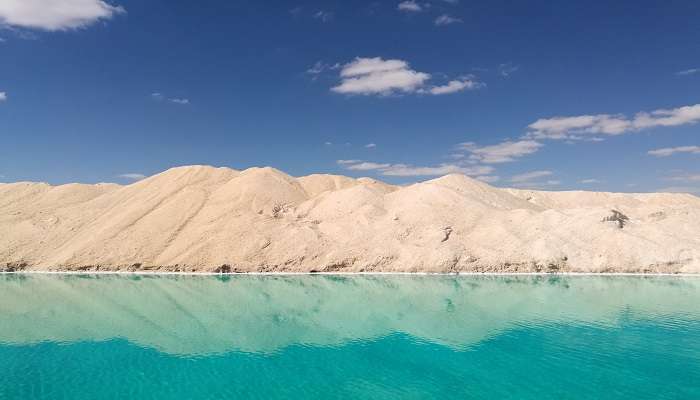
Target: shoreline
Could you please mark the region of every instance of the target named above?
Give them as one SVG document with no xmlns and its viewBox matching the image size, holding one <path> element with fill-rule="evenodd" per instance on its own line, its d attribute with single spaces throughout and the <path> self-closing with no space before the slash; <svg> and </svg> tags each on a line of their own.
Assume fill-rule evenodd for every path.
<svg viewBox="0 0 700 400">
<path fill-rule="evenodd" d="M 251 168 L 241 171 L 203 166 L 187 166 L 174 168 L 121 188 L 83 185 L 56 187 L 30 183 L 2 187 L 0 233 L 0 269 L 8 272 L 39 271 L 91 273 L 101 271 L 131 272 L 242 273 L 392 273 L 497 274 L 586 272 L 652 274 L 700 273 L 700 223 L 700 198 L 688 195 L 670 194 L 633 195 L 596 192 L 549 192 L 498 188 L 460 174 L 451 174 L 407 186 L 392 186 L 381 181 L 320 174 L 296 178 L 273 168 Z"/>
<path fill-rule="evenodd" d="M 700 277 L 700 273 L 636 273 L 614 272 L 467 272 L 445 273 L 423 272 L 235 272 L 229 273 L 207 272 L 141 271 L 0 271 L 0 275 L 27 275 L 31 274 L 42 275 L 130 275 L 163 276 L 286 276 L 313 276 L 317 275 L 332 276 L 446 276 L 622 276 L 655 277 L 663 276 L 672 277 Z"/>
</svg>

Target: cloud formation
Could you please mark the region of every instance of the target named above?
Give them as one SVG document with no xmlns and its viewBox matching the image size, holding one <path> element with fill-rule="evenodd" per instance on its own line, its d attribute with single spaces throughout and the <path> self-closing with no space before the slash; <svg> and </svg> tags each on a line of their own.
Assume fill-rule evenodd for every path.
<svg viewBox="0 0 700 400">
<path fill-rule="evenodd" d="M 415 166 L 403 164 L 394 164 L 383 170 L 381 175 L 392 176 L 401 176 L 405 177 L 412 176 L 440 176 L 453 173 L 458 173 L 470 176 L 480 176 L 492 173 L 494 169 L 488 166 L 480 166 L 468 167 L 452 164 L 441 164 L 437 166 L 430 167 L 422 166 Z"/>
<path fill-rule="evenodd" d="M 697 185 L 700 183 L 700 174 L 696 173 L 689 173 L 681 171 L 676 171 L 676 175 L 667 178 L 667 180 L 675 182 L 677 186 L 672 186 L 659 189 L 658 191 L 663 192 L 674 192 L 687 193 L 700 194 L 700 186 Z"/>
<path fill-rule="evenodd" d="M 313 17 L 320 20 L 325 23 L 329 22 L 333 19 L 334 15 L 334 13 L 329 11 L 320 10 L 313 15 Z"/>
<path fill-rule="evenodd" d="M 674 176 L 670 178 L 668 179 L 674 181 L 693 182 L 700 182 L 700 174 L 683 174 L 681 175 Z"/>
<path fill-rule="evenodd" d="M 114 15 L 125 13 L 125 9 L 119 5 L 115 6 L 101 0 L 1 0 L 0 5 L 0 25 L 6 25 L 15 27 L 37 29 L 49 31 L 57 31 L 83 28 L 102 19 L 111 19 Z"/>
<path fill-rule="evenodd" d="M 342 160 L 343 159 L 335 161 L 340 165 L 346 165 L 358 163 L 364 162 L 361 160 L 350 159 Z"/>
<path fill-rule="evenodd" d="M 453 17 L 447 14 L 444 14 L 439 16 L 435 19 L 434 24 L 437 26 L 444 26 L 453 24 L 457 23 L 461 23 L 463 22 L 460 18 Z"/>
<path fill-rule="evenodd" d="M 680 147 L 662 148 L 649 151 L 648 150 L 648 154 L 653 156 L 660 157 L 667 157 L 679 153 L 700 154 L 700 146 L 678 146 Z"/>
<path fill-rule="evenodd" d="M 511 182 L 516 183 L 530 182 L 531 181 L 539 178 L 553 175 L 553 172 L 548 170 L 541 170 L 537 171 L 533 171 L 512 176 L 510 180 Z"/>
<path fill-rule="evenodd" d="M 496 175 L 481 175 L 479 176 L 475 176 L 475 178 L 483 182 L 488 183 L 494 183 L 500 180 L 500 177 Z"/>
<path fill-rule="evenodd" d="M 0 102 L 3 102 L 7 100 L 7 96 L 6 92 L 0 92 Z"/>
<path fill-rule="evenodd" d="M 616 115 L 588 115 L 572 117 L 559 117 L 539 120 L 529 126 L 530 132 L 519 140 L 506 140 L 497 144 L 484 146 L 471 142 L 460 143 L 455 147 L 456 152 L 450 155 L 453 162 L 430 167 L 419 167 L 401 164 L 364 163 L 358 160 L 348 163 L 358 165 L 347 169 L 366 170 L 378 170 L 382 175 L 397 176 L 409 176 L 438 175 L 450 173 L 462 173 L 473 176 L 480 176 L 483 181 L 495 181 L 499 177 L 491 175 L 495 170 L 490 165 L 517 161 L 521 157 L 535 153 L 545 145 L 542 141 L 533 139 L 576 139 L 588 132 L 611 135 L 617 135 L 632 131 L 664 126 L 675 126 L 700 122 L 700 104 L 672 109 L 665 109 L 638 113 L 632 118 Z M 551 171 L 542 170 L 529 172 L 513 176 L 510 180 L 515 186 L 540 187 L 559 185 L 561 181 L 555 180 L 540 181 L 537 179 L 552 175 Z M 679 153 L 700 154 L 700 146 L 681 146 L 651 150 L 647 154 L 658 157 L 665 157 Z M 583 179 L 578 182 L 584 184 L 602 183 L 596 179 Z"/>
<path fill-rule="evenodd" d="M 186 98 L 170 98 L 165 96 L 161 93 L 157 92 L 155 92 L 151 94 L 151 98 L 157 101 L 164 101 L 172 103 L 181 105 L 185 105 L 190 104 L 190 100 Z"/>
<path fill-rule="evenodd" d="M 429 89 L 430 94 L 437 95 L 447 94 L 459 92 L 459 91 L 475 89 L 480 87 L 484 85 L 469 78 L 465 78 L 460 80 L 455 80 L 449 81 L 446 85 L 440 86 L 436 86 Z"/>
<path fill-rule="evenodd" d="M 428 82 L 431 78 L 430 74 L 413 70 L 406 61 L 395 59 L 382 59 L 381 57 L 367 58 L 358 58 L 340 67 L 340 84 L 330 89 L 334 92 L 343 94 L 366 95 L 380 95 L 385 96 L 398 93 L 412 93 L 438 95 L 453 93 L 465 90 L 476 89 L 483 85 L 470 76 L 457 80 L 453 80 L 442 86 L 429 86 Z"/>
<path fill-rule="evenodd" d="M 406 62 L 401 60 L 384 60 L 379 57 L 374 58 L 357 58 L 353 61 L 343 66 L 340 73 L 341 83 L 330 90 L 337 93 L 348 94 L 360 94 L 364 95 L 379 94 L 386 95 L 398 92 L 412 93 L 423 87 L 431 75 L 412 70 Z"/>
<path fill-rule="evenodd" d="M 119 178 L 137 181 L 145 178 L 147 177 L 143 174 L 137 173 L 124 173 L 126 174 L 121 174 L 117 176 Z"/>
<path fill-rule="evenodd" d="M 531 140 L 512 141 L 508 140 L 495 145 L 483 146 L 479 146 L 472 142 L 468 142 L 462 143 L 457 146 L 458 150 L 465 151 L 468 153 L 468 159 L 473 162 L 477 162 L 489 164 L 511 162 L 523 156 L 534 153 L 540 149 L 543 145 L 537 141 Z"/>
<path fill-rule="evenodd" d="M 683 170 L 676 169 L 668 172 L 668 175 L 664 179 L 668 181 L 689 183 L 687 182 L 700 182 L 700 173 L 694 172 L 690 172 Z"/>
<path fill-rule="evenodd" d="M 506 63 L 504 63 L 499 65 L 498 69 L 498 73 L 505 78 L 507 78 L 511 75 L 519 70 L 519 66 L 515 65 L 510 62 Z"/>
<path fill-rule="evenodd" d="M 341 67 L 338 63 L 332 65 L 326 63 L 322 61 L 317 61 L 313 66 L 306 70 L 306 73 L 312 75 L 318 75 L 326 71 L 327 70 L 337 69 Z"/>
<path fill-rule="evenodd" d="M 700 73 L 700 68 L 690 68 L 692 69 L 683 70 L 676 73 L 676 75 L 682 76 L 696 74 L 696 73 Z"/>
<path fill-rule="evenodd" d="M 529 131 L 526 137 L 536 139 L 551 139 L 584 140 L 594 135 L 619 135 L 631 132 L 658 127 L 678 126 L 700 122 L 700 104 L 671 109 L 661 109 L 650 112 L 639 112 L 633 118 L 628 118 L 623 115 L 600 114 L 596 115 L 586 115 L 567 117 L 556 117 L 538 120 L 528 126 Z"/>
<path fill-rule="evenodd" d="M 414 0 L 407 0 L 399 3 L 397 7 L 398 10 L 404 12 L 420 12 L 424 9 Z"/>
<path fill-rule="evenodd" d="M 359 171 L 376 170 L 382 170 L 391 167 L 391 164 L 384 163 L 366 162 L 360 162 L 355 164 L 346 164 L 346 169 L 351 170 Z"/>
<path fill-rule="evenodd" d="M 370 162 L 359 160 L 337 160 L 338 164 L 349 170 L 360 171 L 376 171 L 382 175 L 387 176 L 412 177 L 413 176 L 438 176 L 453 173 L 459 173 L 471 176 L 481 177 L 485 179 L 497 179 L 497 177 L 486 177 L 486 175 L 491 174 L 495 168 L 488 166 L 463 166 L 455 164 L 440 164 L 436 166 L 417 166 L 406 164 L 395 164 Z"/>
</svg>

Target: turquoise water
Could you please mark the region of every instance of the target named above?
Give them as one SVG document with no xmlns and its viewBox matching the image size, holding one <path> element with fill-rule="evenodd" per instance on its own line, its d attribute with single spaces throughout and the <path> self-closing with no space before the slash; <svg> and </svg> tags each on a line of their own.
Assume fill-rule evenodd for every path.
<svg viewBox="0 0 700 400">
<path fill-rule="evenodd" d="M 219 277 L 183 276 L 0 275 L 0 399 L 539 399 L 700 399 L 700 278 L 681 277 L 433 276 L 248 276 Z"/>
</svg>

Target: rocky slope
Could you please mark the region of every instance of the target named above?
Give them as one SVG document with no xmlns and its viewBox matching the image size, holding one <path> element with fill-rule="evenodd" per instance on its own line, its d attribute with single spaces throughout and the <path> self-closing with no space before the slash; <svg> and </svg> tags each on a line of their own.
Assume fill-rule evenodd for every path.
<svg viewBox="0 0 700 400">
<path fill-rule="evenodd" d="M 627 194 L 590 192 L 547 192 L 496 188 L 462 175 L 451 175 L 401 188 L 366 178 L 354 179 L 341 176 L 317 175 L 295 178 L 272 168 L 253 168 L 242 171 L 204 166 L 177 167 L 128 186 L 109 184 L 52 186 L 42 183 L 0 184 L 0 270 L 132 270 L 247 272 L 295 271 L 516 272 L 671 272 L 700 273 L 700 198 L 686 194 Z"/>
</svg>

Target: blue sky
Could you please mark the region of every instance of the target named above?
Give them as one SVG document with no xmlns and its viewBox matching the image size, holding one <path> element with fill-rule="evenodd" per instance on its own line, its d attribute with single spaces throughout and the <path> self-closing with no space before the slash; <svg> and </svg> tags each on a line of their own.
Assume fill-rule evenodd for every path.
<svg viewBox="0 0 700 400">
<path fill-rule="evenodd" d="M 0 0 L 0 181 L 103 182 L 126 183 L 180 164 L 206 164 L 236 168 L 270 165 L 294 175 L 329 173 L 375 177 L 392 183 L 407 183 L 458 171 L 501 186 L 622 191 L 700 191 L 700 4 L 696 1 L 481 1 L 459 0 L 391 1 L 307 1 L 51 0 Z"/>
</svg>

